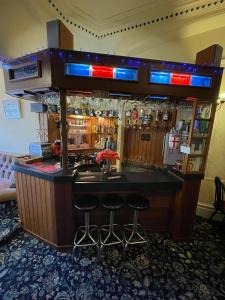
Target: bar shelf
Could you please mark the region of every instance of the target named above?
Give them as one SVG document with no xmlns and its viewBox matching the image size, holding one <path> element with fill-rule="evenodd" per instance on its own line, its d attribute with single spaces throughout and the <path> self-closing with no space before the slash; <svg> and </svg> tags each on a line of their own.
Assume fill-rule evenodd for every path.
<svg viewBox="0 0 225 300">
<path fill-rule="evenodd" d="M 199 174 L 204 172 L 208 150 L 212 127 L 212 122 L 214 115 L 215 111 L 215 107 L 208 101 L 200 101 L 196 99 L 193 102 L 193 108 L 191 126 L 190 125 L 189 135 L 187 139 L 186 152 L 183 157 L 182 164 L 182 172 L 185 174 Z"/>
</svg>

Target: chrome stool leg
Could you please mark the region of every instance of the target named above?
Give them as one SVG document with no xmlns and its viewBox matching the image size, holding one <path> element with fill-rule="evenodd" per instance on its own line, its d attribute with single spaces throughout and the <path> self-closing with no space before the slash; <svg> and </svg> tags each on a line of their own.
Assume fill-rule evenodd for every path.
<svg viewBox="0 0 225 300">
<path fill-rule="evenodd" d="M 129 234 L 128 238 L 125 232 L 125 243 L 124 250 L 126 251 L 128 247 L 128 245 L 136 244 L 140 244 L 148 242 L 147 234 L 146 233 L 142 226 L 139 224 L 138 223 L 138 210 L 134 210 L 134 213 L 133 224 L 130 224 L 124 225 L 124 230 L 130 233 Z M 142 230 L 142 235 L 141 233 Z"/>
<path fill-rule="evenodd" d="M 72 256 L 73 260 L 74 258 L 74 256 L 76 247 L 81 247 L 96 246 L 97 248 L 97 252 L 99 252 L 99 233 L 98 226 L 96 225 L 90 225 L 90 223 L 89 219 L 90 215 L 89 211 L 86 211 L 85 214 L 85 225 L 83 226 L 78 227 L 76 234 L 75 234 L 73 251 Z M 97 231 L 97 239 L 96 239 L 90 234 L 95 231 Z M 78 234 L 80 233 L 82 234 L 80 238 L 78 240 Z M 86 238 L 86 242 L 85 240 Z"/>
<path fill-rule="evenodd" d="M 124 240 L 124 238 L 120 227 L 118 224 L 114 224 L 115 212 L 114 210 L 110 210 L 110 220 L 109 225 L 103 225 L 100 227 L 100 257 L 104 246 L 108 246 L 120 244 L 123 244 Z M 121 231 L 121 236 L 118 235 L 115 230 L 117 230 Z M 107 233 L 106 237 L 103 238 L 103 236 L 101 233 L 102 233 L 105 232 Z M 113 238 L 113 239 L 111 242 L 110 239 Z"/>
</svg>

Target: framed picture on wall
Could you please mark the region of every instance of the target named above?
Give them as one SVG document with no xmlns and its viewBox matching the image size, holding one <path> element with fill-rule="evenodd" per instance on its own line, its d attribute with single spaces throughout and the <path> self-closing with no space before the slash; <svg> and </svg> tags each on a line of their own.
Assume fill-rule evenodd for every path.
<svg viewBox="0 0 225 300">
<path fill-rule="evenodd" d="M 10 100 L 4 100 L 2 101 L 3 105 L 3 108 L 6 120 L 7 119 L 20 119 L 21 117 L 21 113 L 20 100 L 18 99 L 14 99 Z"/>
</svg>

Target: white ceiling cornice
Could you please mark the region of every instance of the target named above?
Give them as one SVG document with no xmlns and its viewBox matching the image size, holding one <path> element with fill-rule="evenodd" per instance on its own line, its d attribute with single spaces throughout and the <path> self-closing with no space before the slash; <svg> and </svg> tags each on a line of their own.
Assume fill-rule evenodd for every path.
<svg viewBox="0 0 225 300">
<path fill-rule="evenodd" d="M 198 18 L 207 15 L 218 13 L 221 9 L 225 8 L 225 1 L 221 0 L 217 1 L 211 0 L 160 0 L 156 1 L 150 0 L 125 0 L 121 2 L 121 0 L 113 0 L 114 7 L 109 7 L 105 0 L 88 1 L 86 0 L 78 0 L 74 1 L 70 0 L 48 0 L 52 9 L 56 10 L 59 17 L 60 18 L 79 29 L 84 30 L 99 38 L 105 37 L 108 35 L 117 34 L 124 30 L 134 30 L 137 28 L 144 26 L 161 26 L 179 20 L 185 20 L 191 18 Z"/>
</svg>

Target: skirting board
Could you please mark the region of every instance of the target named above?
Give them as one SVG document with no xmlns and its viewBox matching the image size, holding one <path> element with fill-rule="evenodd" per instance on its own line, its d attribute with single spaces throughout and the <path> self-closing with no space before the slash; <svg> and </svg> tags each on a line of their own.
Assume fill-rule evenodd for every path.
<svg viewBox="0 0 225 300">
<path fill-rule="evenodd" d="M 214 207 L 211 205 L 206 203 L 200 202 L 199 201 L 197 208 L 196 215 L 200 216 L 207 219 L 210 217 L 214 210 Z M 220 221 L 224 219 L 223 218 L 224 216 L 219 213 L 218 213 L 213 217 L 213 221 L 214 220 Z"/>
</svg>

